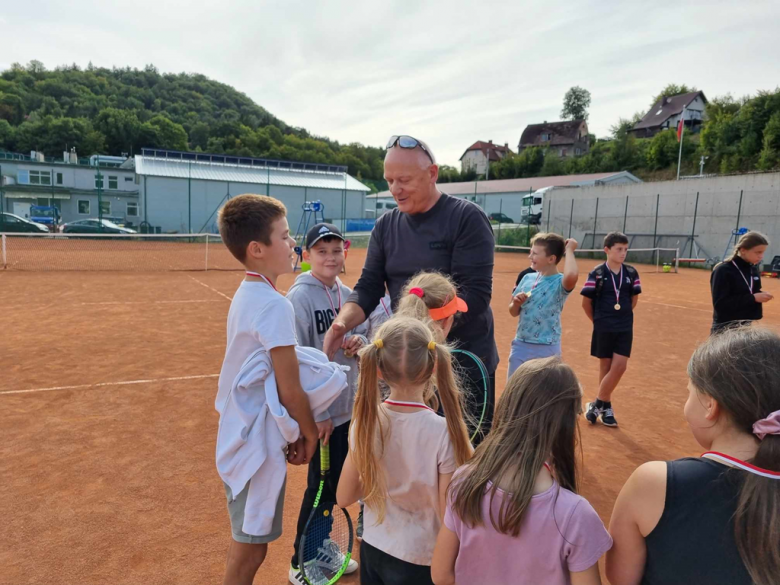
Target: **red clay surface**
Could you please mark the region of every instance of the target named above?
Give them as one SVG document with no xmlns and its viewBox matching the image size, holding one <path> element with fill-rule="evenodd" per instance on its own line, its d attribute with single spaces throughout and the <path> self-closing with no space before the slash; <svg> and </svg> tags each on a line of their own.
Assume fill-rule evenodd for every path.
<svg viewBox="0 0 780 585">
<path fill-rule="evenodd" d="M 0 272 L 0 354 L 3 360 L 0 397 L 0 584 L 115 584 L 220 583 L 230 535 L 224 493 L 213 463 L 217 418 L 213 405 L 225 343 L 225 322 L 230 299 L 243 275 L 239 272 L 71 272 Z M 583 473 L 582 492 L 607 523 L 617 492 L 633 469 L 644 461 L 699 454 L 681 413 L 686 396 L 685 365 L 696 345 L 708 336 L 711 314 L 707 271 L 684 270 L 679 274 L 654 274 L 640 268 L 644 292 L 636 312 L 634 354 L 614 400 L 620 429 L 582 424 Z M 588 401 L 595 396 L 598 362 L 588 355 L 591 329 L 576 294 L 567 302 L 563 316 L 563 354 L 579 375 Z M 493 307 L 496 317 L 496 335 L 502 361 L 497 377 L 500 389 L 504 385 L 509 347 L 517 324 L 505 310 L 517 272 L 528 265 L 525 256 L 499 253 L 496 259 Z M 305 479 L 305 468 L 290 468 L 283 537 L 272 545 L 255 583 L 285 584 L 296 518 Z M 362 265 L 364 250 L 352 250 L 344 282 L 353 286 Z M 780 326 L 780 300 L 765 305 L 765 325 Z M 780 295 L 778 280 L 765 280 L 765 290 Z M 581 261 L 580 288 L 593 261 Z M 289 288 L 293 276 L 286 276 L 280 286 Z M 353 575 L 342 582 L 358 583 Z"/>
</svg>

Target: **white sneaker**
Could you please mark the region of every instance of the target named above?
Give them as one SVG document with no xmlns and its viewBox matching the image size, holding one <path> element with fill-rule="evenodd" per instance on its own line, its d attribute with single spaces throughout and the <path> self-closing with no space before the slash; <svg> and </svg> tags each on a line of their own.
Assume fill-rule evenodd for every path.
<svg viewBox="0 0 780 585">
<path fill-rule="evenodd" d="M 325 584 L 329 581 L 322 573 L 319 567 L 312 563 L 307 566 L 307 570 L 309 581 L 305 579 L 301 571 L 291 565 L 288 575 L 288 579 L 291 584 L 296 585 L 310 585 L 310 582 L 316 584 Z"/>
<path fill-rule="evenodd" d="M 329 539 L 323 540 L 323 546 L 318 549 L 318 555 L 315 560 L 319 566 L 328 570 L 332 573 L 336 573 L 343 564 L 345 556 L 334 542 Z M 351 574 L 357 571 L 359 564 L 351 557 L 343 574 Z"/>
</svg>

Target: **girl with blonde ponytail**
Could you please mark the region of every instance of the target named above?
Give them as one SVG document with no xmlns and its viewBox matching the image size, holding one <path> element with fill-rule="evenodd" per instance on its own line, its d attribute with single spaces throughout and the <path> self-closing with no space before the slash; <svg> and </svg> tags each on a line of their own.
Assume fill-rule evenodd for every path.
<svg viewBox="0 0 780 585">
<path fill-rule="evenodd" d="M 395 315 L 379 329 L 372 343 L 360 350 L 361 368 L 350 433 L 350 452 L 344 465 L 337 492 L 339 506 L 349 506 L 361 498 L 365 503 L 363 541 L 361 551 L 361 583 L 382 583 L 391 574 L 394 582 L 431 583 L 430 567 L 435 541 L 440 528 L 446 491 L 453 472 L 471 457 L 472 450 L 462 412 L 460 392 L 452 369 L 450 348 L 435 338 L 432 329 L 418 319 Z M 389 387 L 389 397 L 383 401 L 379 387 L 380 377 Z M 437 416 L 438 398 L 442 402 L 445 418 Z"/>
</svg>

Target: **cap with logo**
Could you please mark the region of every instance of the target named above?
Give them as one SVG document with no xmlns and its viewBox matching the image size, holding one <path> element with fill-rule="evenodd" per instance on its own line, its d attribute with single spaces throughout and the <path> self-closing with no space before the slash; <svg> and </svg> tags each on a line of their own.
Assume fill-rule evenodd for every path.
<svg viewBox="0 0 780 585">
<path fill-rule="evenodd" d="M 307 233 L 306 238 L 306 249 L 310 249 L 314 245 L 321 239 L 325 237 L 335 237 L 345 242 L 345 239 L 338 228 L 334 225 L 329 223 L 318 223 L 311 228 Z"/>
</svg>

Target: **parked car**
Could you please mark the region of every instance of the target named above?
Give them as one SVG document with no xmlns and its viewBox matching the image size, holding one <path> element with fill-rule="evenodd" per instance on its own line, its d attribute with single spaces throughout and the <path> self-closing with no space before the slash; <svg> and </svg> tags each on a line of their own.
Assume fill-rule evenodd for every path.
<svg viewBox="0 0 780 585">
<path fill-rule="evenodd" d="M 128 228 L 121 227 L 106 219 L 102 219 L 102 224 L 100 219 L 85 219 L 63 224 L 60 228 L 60 233 L 93 233 L 116 234 L 134 234 L 138 232 Z"/>
<path fill-rule="evenodd" d="M 499 223 L 515 223 L 513 219 L 505 215 L 506 214 L 496 212 L 489 215 L 489 220 Z"/>
<path fill-rule="evenodd" d="M 48 233 L 49 230 L 47 226 L 21 217 L 7 212 L 2 212 L 0 215 L 0 232 L 19 233 Z"/>
</svg>

